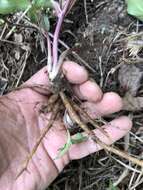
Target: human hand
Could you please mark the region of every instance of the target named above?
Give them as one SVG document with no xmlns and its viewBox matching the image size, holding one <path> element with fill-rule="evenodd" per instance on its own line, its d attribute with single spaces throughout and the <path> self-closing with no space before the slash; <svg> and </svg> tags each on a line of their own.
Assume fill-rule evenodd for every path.
<svg viewBox="0 0 143 190">
<path fill-rule="evenodd" d="M 29 88 L 22 89 L 8 94 L 8 95 L 1 97 L 0 102 L 0 121 L 1 125 L 0 136 L 0 157 L 1 161 L 0 166 L 0 184 L 1 190 L 44 190 L 58 175 L 69 162 L 74 159 L 79 159 L 95 152 L 99 151 L 102 148 L 90 139 L 85 142 L 79 144 L 73 145 L 65 155 L 59 159 L 55 159 L 58 153 L 58 151 L 66 142 L 67 138 L 67 134 L 63 123 L 62 118 L 54 122 L 54 126 L 48 132 L 33 157 L 28 166 L 27 171 L 23 172 L 19 178 L 14 179 L 18 172 L 17 169 L 22 166 L 23 161 L 32 149 L 43 128 L 47 125 L 47 119 L 46 122 L 38 112 L 37 102 L 46 103 L 49 97 L 50 93 L 45 96 L 38 93 Z M 118 95 L 112 92 L 103 94 L 101 90 L 97 84 L 89 79 L 87 71 L 82 67 L 72 62 L 65 62 L 62 68 L 65 75 L 69 82 L 73 84 L 73 90 L 78 97 L 83 100 L 82 106 L 85 107 L 92 118 L 109 114 L 119 111 L 122 107 L 122 100 Z M 111 121 L 110 125 L 103 126 L 104 129 L 110 137 L 110 139 L 98 130 L 94 131 L 100 140 L 107 144 L 111 144 L 125 135 L 131 128 L 132 124 L 128 117 L 124 116 Z M 48 79 L 45 67 L 29 80 L 24 84 L 28 85 L 39 84 L 48 86 Z"/>
</svg>

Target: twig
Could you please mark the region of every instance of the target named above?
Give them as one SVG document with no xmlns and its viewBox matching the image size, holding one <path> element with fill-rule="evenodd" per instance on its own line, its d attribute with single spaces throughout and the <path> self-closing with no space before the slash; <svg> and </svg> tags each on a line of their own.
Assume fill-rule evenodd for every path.
<svg viewBox="0 0 143 190">
<path fill-rule="evenodd" d="M 100 76 L 100 87 L 103 87 L 104 77 L 103 79 L 103 74 L 102 63 L 103 65 L 102 61 L 102 58 L 103 57 L 99 56 L 99 62 Z"/>
<path fill-rule="evenodd" d="M 104 131 L 97 123 L 97 122 L 92 119 L 89 114 L 82 109 L 78 106 L 77 105 L 77 104 L 72 105 L 74 106 L 75 110 L 79 110 L 80 113 L 84 115 L 82 116 L 84 117 L 89 121 L 86 121 L 93 125 L 94 128 L 95 126 L 95 130 L 97 128 L 99 130 L 106 136 L 111 140 L 108 134 L 106 134 L 108 133 Z"/>
<path fill-rule="evenodd" d="M 27 13 L 30 9 L 31 9 L 32 5 L 31 3 L 27 8 L 18 19 L 16 23 L 17 25 Z M 15 29 L 16 27 L 17 26 L 13 26 L 12 28 L 6 36 L 5 39 L 7 40 Z"/>
<path fill-rule="evenodd" d="M 130 188 L 130 190 L 134 190 L 135 188 L 143 183 L 143 177 L 138 184 L 134 183 L 136 184 Z"/>
<path fill-rule="evenodd" d="M 95 73 L 95 69 L 92 68 L 89 64 L 90 63 L 88 63 L 78 55 L 75 51 L 71 51 L 73 56 L 78 60 L 87 68 L 91 71 L 93 72 L 91 73 Z"/>
<path fill-rule="evenodd" d="M 68 14 L 76 2 L 78 0 L 71 0 L 71 1 L 68 8 L 66 15 Z"/>
<path fill-rule="evenodd" d="M 0 42 L 2 42 L 12 44 L 18 46 L 23 46 L 24 44 L 25 43 L 20 43 L 16 42 L 3 39 L 0 38 Z"/>
<path fill-rule="evenodd" d="M 17 81 L 15 87 L 19 87 L 18 86 L 23 74 L 26 67 L 27 61 L 29 54 L 29 52 L 27 50 L 24 54 L 24 59 L 22 69 L 20 73 L 20 76 L 19 76 Z"/>
<path fill-rule="evenodd" d="M 114 188 L 115 187 L 119 185 L 125 178 L 125 176 L 126 178 L 129 173 L 129 171 L 126 167 L 123 172 L 120 176 L 117 181 L 113 183 Z"/>
<path fill-rule="evenodd" d="M 6 22 L 3 28 L 0 36 L 0 40 L 1 40 L 5 32 L 8 25 L 7 24 Z"/>
<path fill-rule="evenodd" d="M 48 124 L 43 130 L 40 135 L 40 136 L 37 140 L 32 150 L 28 156 L 27 157 L 22 168 L 16 177 L 16 179 L 26 170 L 30 161 L 38 148 L 41 142 L 49 130 L 52 126 L 57 116 L 59 109 L 59 103 L 57 103 L 54 108 L 50 119 L 49 118 L 49 122 Z"/>
<path fill-rule="evenodd" d="M 87 4 L 86 0 L 84 0 L 84 7 L 86 20 L 86 24 L 89 24 L 89 22 L 87 10 Z"/>
<path fill-rule="evenodd" d="M 137 169 L 132 167 L 131 165 L 128 165 L 121 161 L 112 156 L 111 158 L 113 159 L 121 165 L 131 171 L 135 172 L 136 173 L 140 173 L 138 174 L 143 173 L 141 171 Z"/>
<path fill-rule="evenodd" d="M 137 136 L 137 135 L 130 131 L 130 134 L 141 143 L 143 143 L 143 139 Z"/>
</svg>

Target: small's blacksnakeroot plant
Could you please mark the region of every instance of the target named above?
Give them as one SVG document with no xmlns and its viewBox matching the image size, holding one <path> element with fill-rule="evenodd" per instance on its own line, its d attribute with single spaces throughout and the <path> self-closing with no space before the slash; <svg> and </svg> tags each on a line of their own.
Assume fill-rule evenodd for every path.
<svg viewBox="0 0 143 190">
<path fill-rule="evenodd" d="M 49 78 L 54 87 L 56 79 L 59 79 L 57 74 L 60 74 L 60 69 L 67 52 L 63 52 L 59 57 L 58 52 L 58 45 L 59 37 L 63 21 L 65 17 L 68 13 L 76 1 L 76 0 L 30 0 L 0 0 L 0 14 L 3 15 L 14 13 L 22 10 L 22 14 L 21 19 L 26 13 L 30 19 L 31 17 L 31 21 L 36 22 L 39 18 L 40 15 L 43 15 L 47 23 L 46 28 L 44 27 L 42 32 L 47 41 L 47 48 L 48 54 L 47 63 L 47 67 Z M 69 132 L 67 128 L 68 139 L 67 137 L 67 143 L 61 148 L 59 153 L 57 157 L 58 158 L 65 154 L 68 150 L 72 144 L 76 144 L 86 140 L 88 136 L 89 137 L 103 148 L 106 150 L 126 159 L 142 167 L 143 167 L 143 161 L 136 158 L 130 156 L 126 153 L 108 145 L 104 143 L 96 136 L 92 130 L 90 130 L 86 123 L 83 122 L 79 115 L 87 116 L 86 117 L 90 124 L 99 130 L 105 135 L 110 138 L 103 129 L 99 127 L 99 122 L 98 124 L 90 118 L 90 116 L 71 100 L 67 97 L 63 91 L 59 90 L 57 93 L 60 97 L 72 121 L 80 127 L 87 134 L 86 137 L 81 134 L 77 133 L 72 139 Z M 37 140 L 35 145 L 25 161 L 24 165 L 17 176 L 17 177 L 26 170 L 29 162 L 36 151 L 43 138 L 44 138 L 49 129 L 53 124 L 57 116 L 61 106 L 58 100 L 53 107 L 51 117 L 47 125 L 40 136 Z M 48 13 L 54 15 L 57 19 L 55 30 L 53 36 L 53 41 L 50 40 L 49 30 Z M 140 0 L 131 1 L 133 2 L 138 1 L 143 2 Z M 126 0 L 128 4 L 130 0 Z"/>
</svg>

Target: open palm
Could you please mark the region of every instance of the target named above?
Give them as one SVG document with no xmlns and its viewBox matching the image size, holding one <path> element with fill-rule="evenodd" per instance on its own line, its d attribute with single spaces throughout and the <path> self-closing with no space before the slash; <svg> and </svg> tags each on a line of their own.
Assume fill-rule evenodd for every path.
<svg viewBox="0 0 143 190">
<path fill-rule="evenodd" d="M 81 158 L 99 150 L 101 147 L 97 145 L 90 139 L 85 142 L 76 145 L 72 145 L 69 151 L 62 157 L 58 159 L 55 159 L 58 153 L 59 148 L 63 147 L 67 139 L 67 134 L 63 123 L 62 118 L 54 122 L 54 126 L 49 130 L 29 164 L 27 169 L 17 180 L 15 177 L 22 166 L 22 164 L 27 155 L 32 149 L 43 128 L 46 126 L 49 118 L 49 114 L 47 115 L 39 114 L 39 105 L 48 101 L 50 90 L 46 95 L 41 95 L 41 93 L 36 92 L 29 88 L 25 88 L 2 97 L 1 96 L 0 105 L 0 119 L 1 123 L 0 138 L 1 157 L 0 170 L 0 184 L 1 190 L 41 190 L 47 187 L 57 176 L 70 161 L 71 160 Z M 92 118 L 108 114 L 119 111 L 122 107 L 122 100 L 118 95 L 112 92 L 103 94 L 101 90 L 97 84 L 89 79 L 87 71 L 82 67 L 73 62 L 65 62 L 63 65 L 63 72 L 69 81 L 73 85 L 73 89 L 75 93 L 83 102 L 82 106 L 85 107 Z M 126 117 L 124 116 L 112 121 L 109 125 L 104 127 L 110 137 L 110 140 L 103 134 L 99 130 L 95 130 L 96 135 L 105 143 L 110 144 L 121 138 L 123 136 L 129 131 L 132 125 L 131 121 Z M 29 80 L 24 84 L 30 85 L 37 84 L 49 86 L 46 68 L 43 68 Z"/>
</svg>

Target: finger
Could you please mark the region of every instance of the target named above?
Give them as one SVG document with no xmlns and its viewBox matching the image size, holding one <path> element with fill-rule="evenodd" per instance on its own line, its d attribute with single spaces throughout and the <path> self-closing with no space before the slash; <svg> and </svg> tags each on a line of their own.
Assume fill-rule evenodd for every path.
<svg viewBox="0 0 143 190">
<path fill-rule="evenodd" d="M 51 87 L 50 82 L 48 76 L 47 67 L 45 67 L 43 68 L 35 74 L 28 80 L 24 83 L 24 85 L 33 86 L 35 86 L 36 90 L 39 91 L 38 89 L 38 85 L 40 88 L 41 86 L 40 91 L 43 95 L 47 95 L 47 93 L 50 93 L 50 85 Z M 37 85 L 37 89 L 36 87 Z"/>
<path fill-rule="evenodd" d="M 34 84 L 32 83 L 36 84 L 35 83 L 43 85 L 47 85 L 47 83 L 49 83 L 48 75 L 47 71 L 47 67 L 43 67 L 42 69 L 35 74 L 28 80 L 25 82 L 28 84 Z"/>
<path fill-rule="evenodd" d="M 112 144 L 113 143 L 121 138 L 127 133 L 128 133 L 132 126 L 132 122 L 131 121 L 128 117 L 123 116 L 119 118 L 112 121 L 111 123 L 104 126 L 103 127 L 104 130 L 106 131 L 107 135 L 104 134 L 100 131 L 98 129 L 94 130 L 95 135 L 103 142 L 108 145 Z M 69 156 L 71 160 L 75 159 L 79 159 L 84 157 L 88 155 L 98 151 L 102 149 L 102 147 L 94 142 L 90 139 L 88 139 L 88 140 L 82 143 L 73 145 L 72 146 L 69 151 Z"/>
<path fill-rule="evenodd" d="M 33 102 L 44 100 L 42 95 L 47 95 L 51 93 L 51 85 L 48 76 L 47 67 L 45 67 L 39 71 L 34 75 L 27 81 L 22 85 L 26 87 L 30 87 L 28 89 L 26 88 L 27 89 L 22 88 L 21 91 L 14 92 L 14 94 L 11 93 L 12 96 L 17 97 L 15 96 L 19 97 L 17 99 L 24 102 L 25 100 L 25 98 L 28 102 L 27 98 L 28 96 L 31 102 L 31 98 Z M 87 72 L 84 68 L 73 62 L 72 62 L 68 61 L 70 62 L 65 62 L 63 65 L 63 71 L 65 74 L 68 80 L 72 81 L 70 82 L 74 82 L 77 84 L 81 83 L 86 81 L 88 77 L 88 73 Z M 18 92 L 18 96 L 16 95 Z M 38 94 L 36 93 L 37 91 L 38 93 Z M 32 91 L 30 90 L 33 89 Z"/>
<path fill-rule="evenodd" d="M 38 102 L 47 102 L 47 96 L 48 95 L 51 93 L 49 89 L 50 89 L 50 85 L 47 74 L 47 70 L 45 66 L 44 68 L 39 71 L 34 75 L 27 81 L 21 86 L 21 90 L 16 91 L 12 91 L 9 95 L 10 98 L 14 99 L 20 103 L 25 109 L 27 112 L 27 110 L 33 112 L 33 109 L 35 109 L 35 103 L 38 104 Z M 46 95 L 46 96 L 42 96 L 45 95 Z"/>
<path fill-rule="evenodd" d="M 105 93 L 103 96 L 102 100 L 100 102 L 96 103 L 90 102 L 86 102 L 82 104 L 82 108 L 90 115 L 90 117 L 94 119 L 95 118 L 105 115 L 110 114 L 114 112 L 117 112 L 121 110 L 123 105 L 122 100 L 119 95 L 113 92 L 108 92 L 110 93 Z"/>
<path fill-rule="evenodd" d="M 88 74 L 85 68 L 81 66 L 74 62 L 68 61 L 64 62 L 64 63 L 62 67 L 63 72 L 67 78 L 71 83 L 79 84 L 85 82 L 88 78 Z M 40 85 L 47 86 L 48 89 L 50 89 L 50 82 L 48 77 L 47 68 L 48 67 L 45 67 L 43 68 L 34 75 L 27 81 L 26 82 L 25 84 L 28 85 L 34 85 L 36 84 L 40 86 Z"/>
<path fill-rule="evenodd" d="M 69 81 L 70 83 L 75 84 L 80 84 L 84 82 L 88 79 L 88 74 L 85 68 L 81 66 L 74 62 L 70 61 L 65 61 L 62 67 L 62 69 L 64 74 Z"/>
<path fill-rule="evenodd" d="M 34 75 L 27 81 L 23 84 L 28 87 L 29 86 L 34 87 L 35 93 L 36 92 L 38 92 L 42 95 L 47 95 L 51 93 L 50 91 L 51 87 L 50 82 L 48 76 L 47 67 L 45 67 L 39 71 Z M 79 83 L 81 83 L 87 80 L 88 76 L 88 74 L 86 70 L 84 68 L 73 62 L 68 61 L 70 62 L 65 62 L 63 65 L 63 71 L 68 79 L 72 82 Z M 28 97 L 27 94 L 29 92 L 29 97 L 33 97 L 33 101 L 35 96 L 36 98 L 36 100 L 41 100 L 41 96 L 38 95 L 38 98 L 37 96 L 34 92 L 34 91 L 27 91 L 27 88 L 26 90 L 26 94 L 24 93 L 21 94 L 25 97 L 23 98 Z M 33 96 L 33 92 L 34 94 L 34 96 Z"/>
<path fill-rule="evenodd" d="M 71 83 L 79 84 L 85 82 L 88 78 L 88 74 L 85 68 L 81 66 L 74 62 L 70 61 L 66 61 L 65 63 L 64 61 L 62 68 L 63 72 L 67 78 Z M 47 67 L 45 67 L 39 71 L 34 75 L 25 83 L 30 84 L 31 84 L 35 83 L 43 85 L 47 85 L 47 83 L 49 83 L 48 75 L 47 71 Z"/>
<path fill-rule="evenodd" d="M 76 94 L 80 99 L 85 100 L 92 102 L 97 102 L 101 100 L 103 95 L 102 91 L 98 85 L 96 84 L 97 83 L 89 80 L 87 80 L 87 81 L 83 83 L 80 85 L 76 85 L 73 87 Z"/>
</svg>

